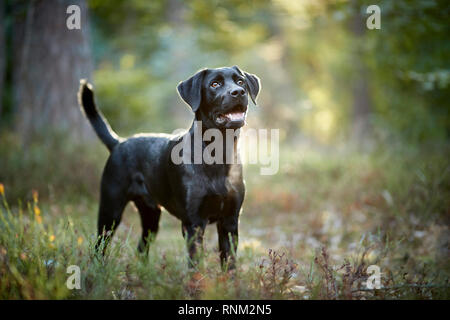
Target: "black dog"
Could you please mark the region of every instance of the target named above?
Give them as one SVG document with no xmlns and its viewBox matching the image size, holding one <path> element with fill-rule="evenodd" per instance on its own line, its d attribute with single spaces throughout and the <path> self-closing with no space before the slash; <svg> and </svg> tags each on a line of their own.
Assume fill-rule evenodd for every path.
<svg viewBox="0 0 450 320">
<path fill-rule="evenodd" d="M 245 192 L 241 164 L 237 162 L 238 156 L 236 148 L 238 133 L 234 135 L 232 147 L 224 150 L 224 158 L 233 153 L 233 163 L 195 164 L 192 154 L 192 164 L 175 164 L 171 159 L 172 149 L 188 135 L 193 138 L 195 130 L 199 128 L 197 121 L 202 121 L 202 131 L 214 128 L 225 134 L 226 129 L 238 129 L 244 125 L 248 104 L 248 93 L 255 104 L 260 88 L 259 79 L 254 75 L 241 71 L 237 66 L 229 68 L 203 69 L 187 80 L 180 83 L 177 88 L 180 96 L 192 109 L 195 114 L 195 119 L 189 131 L 182 135 L 148 134 L 139 134 L 126 139 L 118 138 L 94 104 L 92 87 L 85 80 L 81 80 L 79 95 L 79 102 L 98 136 L 111 152 L 102 175 L 98 225 L 99 241 L 103 241 L 119 225 L 124 208 L 129 201 L 134 202 L 140 214 L 143 232 L 138 248 L 142 252 L 147 252 L 149 239 L 157 233 L 162 206 L 173 215 L 181 220 L 183 235 L 188 243 L 188 249 L 191 263 L 195 258 L 197 246 L 201 248 L 204 229 L 208 223 L 217 222 L 220 254 L 222 265 L 226 262 L 232 248 L 237 249 L 238 237 L 238 219 Z M 209 143 L 202 142 L 202 152 Z"/>
</svg>

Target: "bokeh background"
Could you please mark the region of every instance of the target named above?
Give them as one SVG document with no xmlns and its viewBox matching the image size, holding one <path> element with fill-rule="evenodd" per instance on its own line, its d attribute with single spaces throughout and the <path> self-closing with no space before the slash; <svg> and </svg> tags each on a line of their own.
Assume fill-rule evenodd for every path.
<svg viewBox="0 0 450 320">
<path fill-rule="evenodd" d="M 94 235 L 100 175 L 108 154 L 79 110 L 76 95 L 80 78 L 87 78 L 93 83 L 99 107 L 119 135 L 126 136 L 139 132 L 169 132 L 190 126 L 193 115 L 177 94 L 176 85 L 202 68 L 238 65 L 242 69 L 260 76 L 262 87 L 257 106 L 250 106 L 248 121 L 251 128 L 280 129 L 280 170 L 275 176 L 260 176 L 258 165 L 244 165 L 248 192 L 241 218 L 242 269 L 250 270 L 261 261 L 277 263 L 269 249 L 284 253 L 294 267 L 277 282 L 270 277 L 256 280 L 261 285 L 253 290 L 251 279 L 214 293 L 209 287 L 218 289 L 217 278 L 206 268 L 199 279 L 210 279 L 194 290 L 198 297 L 360 298 L 365 297 L 427 298 L 448 297 L 450 189 L 449 137 L 450 133 L 450 30 L 448 1 L 416 0 L 409 1 L 317 0 L 180 1 L 34 0 L 5 0 L 0 5 L 0 182 L 4 187 L 4 197 L 12 211 L 29 206 L 31 222 L 37 193 L 46 234 L 59 234 L 59 250 L 72 241 L 86 245 Z M 90 285 L 75 297 L 132 298 L 184 297 L 192 288 L 176 291 L 169 285 L 157 292 L 140 288 L 158 285 L 152 277 L 141 275 L 148 285 L 135 285 L 117 275 L 134 260 L 121 260 L 119 266 L 112 271 L 111 282 L 102 285 L 92 269 Z M 17 287 L 11 269 L 0 269 L 3 276 L 2 298 L 64 298 L 74 296 L 73 292 L 52 290 L 39 279 L 49 279 L 49 274 L 29 275 L 26 267 L 16 266 L 28 286 Z M 183 246 L 177 220 L 165 213 L 154 253 L 155 264 L 162 266 L 161 256 L 174 247 L 179 249 L 175 255 L 183 255 Z M 375 261 L 382 267 L 384 289 L 374 293 L 360 291 L 369 261 Z M 140 226 L 137 215 L 130 205 L 119 230 L 118 238 L 137 241 Z M 381 30 L 366 29 L 367 5 L 376 4 L 381 8 Z M 68 30 L 66 9 L 72 3 L 81 7 L 81 30 Z M 15 248 L 17 254 L 33 255 L 26 244 L 12 244 L 5 234 L 0 245 L 4 250 Z M 76 226 L 73 234 L 57 226 L 68 218 Z M 215 251 L 215 228 L 210 227 L 208 247 Z M 179 283 L 172 275 L 184 272 L 174 267 L 164 280 Z M 44 254 L 36 254 L 35 259 L 28 258 L 29 264 L 38 263 Z M 58 260 L 58 255 L 50 250 L 48 259 Z M 9 255 L 2 251 L 3 263 Z"/>
</svg>

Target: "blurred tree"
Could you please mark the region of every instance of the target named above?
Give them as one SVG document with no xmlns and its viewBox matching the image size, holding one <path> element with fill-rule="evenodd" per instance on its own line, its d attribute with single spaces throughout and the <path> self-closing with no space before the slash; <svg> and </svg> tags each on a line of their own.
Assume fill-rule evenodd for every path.
<svg viewBox="0 0 450 320">
<path fill-rule="evenodd" d="M 371 105 L 372 103 L 369 88 L 369 78 L 368 69 L 364 60 L 366 53 L 364 49 L 364 42 L 363 40 L 366 33 L 366 25 L 365 21 L 366 17 L 361 15 L 361 6 L 358 2 L 358 0 L 353 0 L 351 3 L 352 15 L 349 22 L 350 33 L 354 37 L 353 42 L 354 44 L 351 49 L 353 67 L 352 96 L 352 138 L 358 143 L 364 143 L 371 134 L 370 113 L 371 115 L 372 109 Z"/>
<path fill-rule="evenodd" d="M 76 94 L 80 78 L 90 78 L 92 70 L 91 55 L 89 43 L 89 30 L 86 4 L 84 0 L 56 0 L 46 1 L 42 0 L 26 1 L 15 0 L 11 2 L 13 18 L 13 80 L 15 99 L 16 129 L 26 142 L 30 136 L 46 129 L 52 129 L 68 131 L 75 137 L 88 137 L 92 135 L 92 131 L 80 111 L 78 107 Z M 81 10 L 81 29 L 69 30 L 66 25 L 66 19 L 70 16 L 66 12 L 68 6 L 73 4 L 78 5 Z"/>
<path fill-rule="evenodd" d="M 450 40 L 450 26 L 448 19 L 450 12 L 450 3 L 444 0 L 428 1 L 423 0 L 397 1 L 384 0 L 379 2 L 382 17 L 381 30 L 374 32 L 367 32 L 366 43 L 371 44 L 366 47 L 366 52 L 370 54 L 371 58 L 368 63 L 369 71 L 372 75 L 372 86 L 374 105 L 376 113 L 377 126 L 383 129 L 385 133 L 393 133 L 413 143 L 422 143 L 437 139 L 447 139 L 450 135 L 450 109 L 447 104 L 450 99 Z"/>
<path fill-rule="evenodd" d="M 4 3 L 2 0 L 0 3 L 0 120 L 2 115 L 2 114 L 4 83 L 5 76 L 6 54 L 6 47 L 5 26 L 4 7 Z"/>
</svg>

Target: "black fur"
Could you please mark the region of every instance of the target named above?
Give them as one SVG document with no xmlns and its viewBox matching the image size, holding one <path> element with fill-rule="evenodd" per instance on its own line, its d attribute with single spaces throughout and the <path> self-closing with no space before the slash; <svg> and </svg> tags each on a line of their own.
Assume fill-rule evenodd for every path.
<svg viewBox="0 0 450 320">
<path fill-rule="evenodd" d="M 88 119 L 93 127 L 96 133 L 100 139 L 107 147 L 111 151 L 118 144 L 120 140 L 116 133 L 112 130 L 107 121 L 97 109 L 94 101 L 92 87 L 84 78 L 80 82 L 80 88 L 78 96 L 79 103 L 83 108 L 85 114 Z"/>
<path fill-rule="evenodd" d="M 238 219 L 245 192 L 241 165 L 237 163 L 238 153 L 234 153 L 234 164 L 174 164 L 170 157 L 173 148 L 187 135 L 193 137 L 196 126 L 195 121 L 184 135 L 150 134 L 139 134 L 126 139 L 119 138 L 113 131 L 95 106 L 92 87 L 82 79 L 79 94 L 79 101 L 98 136 L 111 152 L 106 164 L 102 178 L 98 226 L 99 242 L 105 239 L 106 232 L 113 231 L 119 225 L 124 208 L 129 201 L 133 201 L 140 213 L 143 231 L 141 240 L 138 247 L 140 251 L 147 251 L 149 236 L 156 234 L 162 207 L 181 220 L 183 236 L 187 239 L 189 254 L 192 262 L 196 256 L 197 248 L 201 247 L 204 229 L 208 223 L 216 222 L 219 238 L 219 247 L 222 264 L 226 262 L 232 247 L 237 250 L 238 234 Z M 243 126 L 244 122 L 241 118 L 224 120 L 223 115 L 232 112 L 243 113 L 248 110 L 248 92 L 255 103 L 260 89 L 259 79 L 255 76 L 241 71 L 237 66 L 232 68 L 206 69 L 200 71 L 187 80 L 180 83 L 177 88 L 181 97 L 192 109 L 195 114 L 195 120 L 202 121 L 203 130 L 215 127 L 225 134 L 226 129 L 237 129 Z M 237 137 L 234 142 L 233 150 L 224 150 L 224 158 L 232 151 L 236 151 Z M 203 142 L 202 151 L 209 144 Z"/>
</svg>

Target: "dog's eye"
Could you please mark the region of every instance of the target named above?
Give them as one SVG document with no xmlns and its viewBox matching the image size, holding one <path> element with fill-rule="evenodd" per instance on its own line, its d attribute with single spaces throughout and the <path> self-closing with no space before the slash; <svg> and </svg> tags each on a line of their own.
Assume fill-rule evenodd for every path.
<svg viewBox="0 0 450 320">
<path fill-rule="evenodd" d="M 220 86 L 220 83 L 216 81 L 215 81 L 211 83 L 211 87 L 216 88 Z"/>
<path fill-rule="evenodd" d="M 237 81 L 238 86 L 239 85 L 243 85 L 244 83 L 244 81 L 240 79 Z"/>
</svg>

